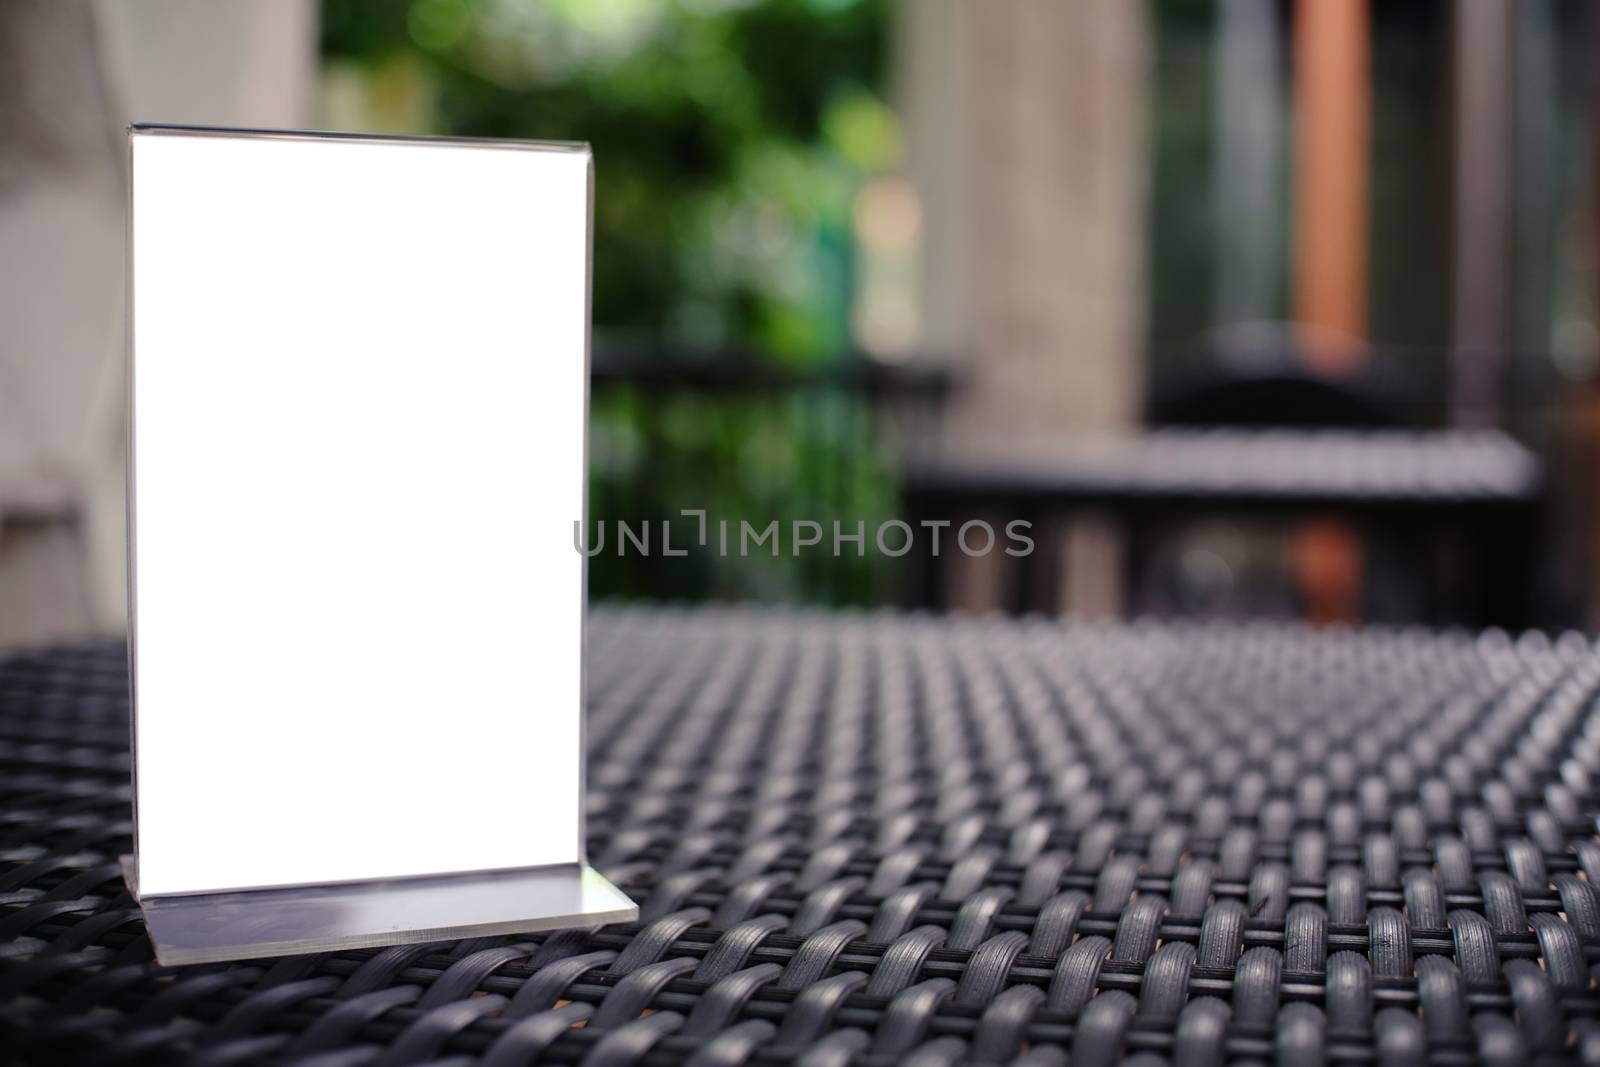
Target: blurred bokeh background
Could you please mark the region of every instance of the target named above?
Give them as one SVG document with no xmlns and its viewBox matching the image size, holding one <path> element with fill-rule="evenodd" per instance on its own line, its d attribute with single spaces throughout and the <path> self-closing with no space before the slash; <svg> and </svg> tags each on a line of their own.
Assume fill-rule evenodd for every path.
<svg viewBox="0 0 1600 1067">
<path fill-rule="evenodd" d="M 756 600 L 1115 615 L 1180 614 L 1473 625 L 1600 627 L 1600 216 L 1596 216 L 1599 12 L 1580 0 L 372 0 L 9 0 L 0 17 L 0 644 L 36 641 L 124 625 L 123 126 L 130 120 L 590 141 L 596 157 L 591 519 L 651 524 L 700 508 L 713 520 L 866 524 L 865 552 L 617 554 L 615 539 L 589 563 L 593 597 Z M 869 532 L 888 519 L 964 521 L 1031 521 L 1038 550 L 1026 559 L 879 552 Z"/>
</svg>

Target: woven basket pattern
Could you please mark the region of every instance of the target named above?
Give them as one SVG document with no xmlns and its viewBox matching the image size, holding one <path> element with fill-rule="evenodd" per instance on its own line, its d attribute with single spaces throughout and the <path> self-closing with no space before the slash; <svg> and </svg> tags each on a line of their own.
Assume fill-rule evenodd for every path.
<svg viewBox="0 0 1600 1067">
<path fill-rule="evenodd" d="M 607 609 L 592 613 L 589 639 L 590 859 L 643 905 L 640 922 L 626 926 L 178 969 L 157 966 L 115 863 L 130 847 L 125 655 L 120 645 L 83 646 L 0 663 L 0 1051 L 18 1062 L 386 1064 L 1080 1064 L 1600 1062 L 1599 882 L 1600 658 L 1586 639 L 1388 630 L 1318 632 L 1276 625 L 1090 624 L 723 609 Z M 481 818 L 513 834 L 523 813 L 484 811 Z"/>
</svg>

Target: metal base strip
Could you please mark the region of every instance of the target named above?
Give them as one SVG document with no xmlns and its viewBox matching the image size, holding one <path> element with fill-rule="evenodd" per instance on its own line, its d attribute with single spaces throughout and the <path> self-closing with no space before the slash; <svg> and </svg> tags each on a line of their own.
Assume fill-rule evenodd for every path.
<svg viewBox="0 0 1600 1067">
<path fill-rule="evenodd" d="M 136 857 L 126 856 L 121 860 L 125 877 L 142 909 L 158 962 L 167 965 L 201 963 L 600 925 L 636 920 L 638 906 L 591 867 L 579 864 L 377 881 L 149 897 L 139 896 Z"/>
</svg>

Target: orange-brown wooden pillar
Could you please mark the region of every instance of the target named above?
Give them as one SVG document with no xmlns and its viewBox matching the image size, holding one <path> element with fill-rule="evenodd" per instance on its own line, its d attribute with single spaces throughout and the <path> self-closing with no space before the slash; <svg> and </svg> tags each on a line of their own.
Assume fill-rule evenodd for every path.
<svg viewBox="0 0 1600 1067">
<path fill-rule="evenodd" d="M 1364 359 L 1363 341 L 1367 330 L 1367 232 L 1370 107 L 1368 6 L 1366 0 L 1298 0 L 1295 11 L 1293 68 L 1297 133 L 1295 166 L 1294 315 L 1301 325 L 1345 339 L 1349 343 L 1313 345 L 1307 356 L 1313 370 L 1335 377 L 1358 369 Z"/>
<path fill-rule="evenodd" d="M 1370 110 L 1369 17 L 1367 0 L 1298 0 L 1295 8 L 1293 58 L 1296 128 L 1295 171 L 1293 311 L 1308 340 L 1301 355 L 1312 373 L 1337 379 L 1359 371 L 1366 360 L 1368 191 Z M 1363 552 L 1358 533 L 1345 522 L 1329 519 L 1304 522 L 1291 536 L 1290 561 L 1310 619 L 1315 622 L 1350 622 L 1359 615 Z"/>
</svg>

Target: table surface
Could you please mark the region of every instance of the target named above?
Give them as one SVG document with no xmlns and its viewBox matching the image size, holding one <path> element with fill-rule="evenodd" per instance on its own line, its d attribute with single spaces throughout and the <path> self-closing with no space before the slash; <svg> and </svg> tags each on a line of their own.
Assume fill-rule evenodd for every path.
<svg viewBox="0 0 1600 1067">
<path fill-rule="evenodd" d="M 99 644 L 18 657 L 0 665 L 0 1051 L 24 1063 L 380 1064 L 653 1063 L 786 1064 L 1220 1062 L 1594 1062 L 1600 1058 L 1600 1005 L 1590 965 L 1600 961 L 1600 841 L 1596 841 L 1600 660 L 1588 640 L 1398 631 L 1319 632 L 1272 625 L 1110 625 L 724 609 L 605 609 L 591 615 L 589 826 L 592 861 L 643 904 L 640 923 L 603 929 L 174 969 L 157 966 L 115 864 L 130 842 L 125 674 L 121 645 Z M 525 813 L 482 811 L 511 834 Z M 285 775 L 282 789 L 337 788 Z"/>
</svg>

